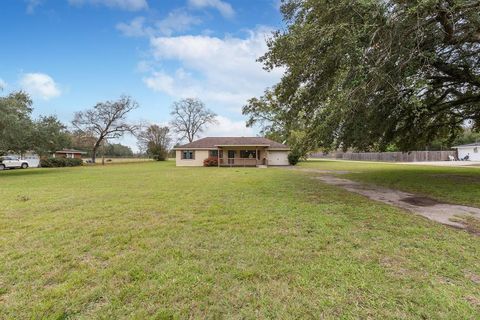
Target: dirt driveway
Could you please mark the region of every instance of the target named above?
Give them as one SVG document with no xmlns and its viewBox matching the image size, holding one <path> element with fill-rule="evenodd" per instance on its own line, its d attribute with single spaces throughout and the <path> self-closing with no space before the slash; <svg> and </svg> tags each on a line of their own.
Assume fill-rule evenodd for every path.
<svg viewBox="0 0 480 320">
<path fill-rule="evenodd" d="M 480 225 L 480 208 L 445 203 L 429 198 L 402 191 L 371 185 L 369 185 L 338 177 L 337 175 L 345 174 L 350 172 L 344 171 L 337 171 L 306 169 L 294 169 L 297 170 L 321 174 L 312 176 L 312 178 L 320 180 L 325 183 L 343 188 L 348 191 L 363 195 L 373 200 L 381 202 L 401 208 L 429 219 L 452 227 L 463 229 L 476 235 L 480 235 L 480 230 L 477 225 Z"/>
</svg>

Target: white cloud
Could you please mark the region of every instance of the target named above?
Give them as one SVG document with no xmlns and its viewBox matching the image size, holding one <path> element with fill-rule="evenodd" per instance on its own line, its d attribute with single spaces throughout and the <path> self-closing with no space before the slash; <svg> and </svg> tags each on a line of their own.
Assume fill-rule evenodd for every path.
<svg viewBox="0 0 480 320">
<path fill-rule="evenodd" d="M 195 8 L 205 8 L 209 7 L 217 9 L 223 16 L 229 18 L 234 16 L 235 15 L 235 11 L 234 10 L 230 4 L 224 1 L 218 0 L 189 0 L 188 2 L 190 6 L 194 7 Z"/>
<path fill-rule="evenodd" d="M 41 4 L 41 0 L 28 0 L 27 3 L 27 8 L 26 10 L 28 14 L 33 14 L 37 6 L 39 6 Z"/>
<path fill-rule="evenodd" d="M 3 88 L 4 90 L 7 86 L 7 83 L 1 78 L 0 79 L 0 92 Z"/>
<path fill-rule="evenodd" d="M 162 63 L 169 60 L 179 63 L 180 67 L 172 74 L 168 73 L 163 70 L 154 71 L 144 78 L 145 85 L 156 91 L 163 92 L 174 97 L 181 97 L 194 96 L 204 100 L 218 102 L 227 107 L 239 110 L 249 98 L 262 94 L 265 88 L 274 84 L 281 78 L 282 70 L 275 70 L 267 73 L 256 59 L 265 53 L 267 49 L 265 38 L 270 32 L 264 28 L 249 32 L 246 39 L 229 37 L 223 39 L 209 36 L 199 35 L 195 36 L 159 37 L 151 39 L 152 52 L 156 61 Z"/>
<path fill-rule="evenodd" d="M 133 11 L 137 11 L 147 9 L 148 5 L 147 0 L 68 0 L 69 4 L 79 6 L 87 4 L 100 5 L 112 8 L 118 8 L 124 10 Z"/>
<path fill-rule="evenodd" d="M 170 35 L 175 32 L 180 32 L 188 30 L 191 26 L 200 24 L 202 21 L 197 17 L 193 16 L 189 14 L 183 10 L 178 9 L 169 13 L 167 17 L 162 20 L 156 22 L 155 25 L 157 29 L 161 34 L 166 35 Z"/>
<path fill-rule="evenodd" d="M 123 35 L 130 37 L 139 37 L 148 36 L 152 30 L 149 30 L 145 25 L 145 20 L 147 20 L 143 17 L 137 17 L 128 23 L 123 23 L 123 22 L 116 25 L 116 28 L 120 31 L 121 31 Z"/>
<path fill-rule="evenodd" d="M 149 25 L 147 23 L 147 19 L 144 17 L 136 17 L 128 23 L 120 23 L 115 27 L 126 36 L 131 37 L 151 37 L 159 35 L 164 35 L 169 36 L 177 32 L 183 32 L 189 30 L 193 25 L 197 25 L 201 23 L 201 19 L 198 18 L 189 14 L 183 10 L 177 9 L 169 13 L 164 19 L 158 20 Z"/>
<path fill-rule="evenodd" d="M 46 74 L 40 73 L 27 73 L 22 76 L 20 80 L 20 86 L 26 91 L 32 95 L 37 96 L 43 99 L 47 100 L 55 97 L 60 96 L 61 92 L 54 80 L 50 76 Z"/>
<path fill-rule="evenodd" d="M 234 121 L 226 117 L 220 115 L 216 117 L 217 124 L 209 126 L 202 134 L 202 136 L 254 136 L 255 134 L 253 128 L 247 128 L 244 121 Z"/>
</svg>

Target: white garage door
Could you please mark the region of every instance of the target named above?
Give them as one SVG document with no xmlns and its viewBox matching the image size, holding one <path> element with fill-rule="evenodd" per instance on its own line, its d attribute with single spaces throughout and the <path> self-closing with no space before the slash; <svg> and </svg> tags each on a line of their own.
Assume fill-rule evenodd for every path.
<svg viewBox="0 0 480 320">
<path fill-rule="evenodd" d="M 288 152 L 286 151 L 269 151 L 268 161 L 268 165 L 288 165 Z"/>
</svg>

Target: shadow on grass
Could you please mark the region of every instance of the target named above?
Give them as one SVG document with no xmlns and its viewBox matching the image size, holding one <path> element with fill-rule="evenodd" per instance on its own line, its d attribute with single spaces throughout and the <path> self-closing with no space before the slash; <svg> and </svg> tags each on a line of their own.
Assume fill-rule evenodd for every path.
<svg viewBox="0 0 480 320">
<path fill-rule="evenodd" d="M 53 173 L 60 169 L 67 169 L 65 168 L 34 168 L 30 169 L 12 169 L 4 170 L 0 171 L 0 177 L 5 176 L 5 177 L 20 176 L 35 176 L 48 174 Z"/>
</svg>

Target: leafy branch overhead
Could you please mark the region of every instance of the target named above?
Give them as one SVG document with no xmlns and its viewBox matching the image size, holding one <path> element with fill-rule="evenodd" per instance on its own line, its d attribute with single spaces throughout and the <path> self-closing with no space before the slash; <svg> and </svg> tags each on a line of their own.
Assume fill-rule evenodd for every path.
<svg viewBox="0 0 480 320">
<path fill-rule="evenodd" d="M 266 128 L 275 130 L 277 121 L 284 122 L 286 136 L 295 127 L 300 127 L 306 132 L 302 144 L 310 149 L 321 147 L 328 149 L 340 147 L 364 150 L 383 150 L 393 143 L 404 151 L 421 147 L 438 138 L 454 139 L 460 132 L 463 125 L 470 124 L 478 131 L 480 119 L 480 1 L 462 0 L 383 1 L 377 0 L 362 1 L 288 0 L 283 2 L 281 9 L 287 25 L 285 30 L 275 32 L 268 43 L 269 51 L 260 59 L 267 69 L 283 67 L 287 70 L 279 84 L 266 91 L 265 96 L 251 99 L 243 112 L 250 116 L 249 124 L 268 119 Z"/>
</svg>

